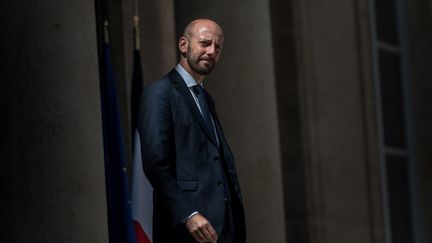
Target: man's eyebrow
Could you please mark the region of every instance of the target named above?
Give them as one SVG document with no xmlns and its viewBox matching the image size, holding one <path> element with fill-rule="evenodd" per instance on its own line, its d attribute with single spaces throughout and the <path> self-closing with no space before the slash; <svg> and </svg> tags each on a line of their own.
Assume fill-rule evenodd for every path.
<svg viewBox="0 0 432 243">
<path fill-rule="evenodd" d="M 211 38 L 200 37 L 198 40 L 199 41 L 211 41 Z"/>
<path fill-rule="evenodd" d="M 207 41 L 213 41 L 213 38 L 209 37 L 209 38 L 204 37 L 200 37 L 198 40 L 198 42 Z M 224 41 L 220 39 L 216 39 L 215 42 L 215 43 L 219 43 L 219 44 L 223 42 Z"/>
</svg>

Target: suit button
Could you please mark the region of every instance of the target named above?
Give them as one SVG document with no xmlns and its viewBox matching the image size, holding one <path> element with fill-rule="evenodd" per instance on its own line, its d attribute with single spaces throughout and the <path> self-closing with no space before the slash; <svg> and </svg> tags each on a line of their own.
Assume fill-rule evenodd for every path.
<svg viewBox="0 0 432 243">
<path fill-rule="evenodd" d="M 220 181 L 216 184 L 220 187 L 223 186 L 223 182 L 221 181 Z"/>
<path fill-rule="evenodd" d="M 219 157 L 215 156 L 214 158 L 215 162 L 219 162 Z"/>
</svg>

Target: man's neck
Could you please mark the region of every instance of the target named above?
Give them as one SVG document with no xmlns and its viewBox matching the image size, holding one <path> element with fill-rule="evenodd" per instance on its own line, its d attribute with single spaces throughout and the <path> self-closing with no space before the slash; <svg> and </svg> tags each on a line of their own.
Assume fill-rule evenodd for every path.
<svg viewBox="0 0 432 243">
<path fill-rule="evenodd" d="M 185 70 L 186 71 L 192 76 L 197 83 L 197 84 L 201 84 L 204 78 L 204 76 L 199 74 L 192 70 L 186 59 L 181 59 L 179 63 Z"/>
</svg>

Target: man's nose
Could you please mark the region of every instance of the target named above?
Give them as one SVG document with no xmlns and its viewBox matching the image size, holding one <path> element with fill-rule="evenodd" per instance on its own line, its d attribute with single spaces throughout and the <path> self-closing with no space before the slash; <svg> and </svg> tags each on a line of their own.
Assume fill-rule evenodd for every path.
<svg viewBox="0 0 432 243">
<path fill-rule="evenodd" d="M 216 56 L 216 48 L 214 44 L 211 44 L 209 47 L 208 45 L 207 52 L 208 55 L 213 57 Z"/>
</svg>

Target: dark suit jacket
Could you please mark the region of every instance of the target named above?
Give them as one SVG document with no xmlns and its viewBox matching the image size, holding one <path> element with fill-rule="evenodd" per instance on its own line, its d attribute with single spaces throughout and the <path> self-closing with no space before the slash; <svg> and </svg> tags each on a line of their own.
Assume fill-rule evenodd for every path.
<svg viewBox="0 0 432 243">
<path fill-rule="evenodd" d="M 220 236 L 224 224 L 226 204 L 225 200 L 223 177 L 225 172 L 231 195 L 237 234 L 242 242 L 245 238 L 245 222 L 240 189 L 233 156 L 224 136 L 221 126 L 216 114 L 213 100 L 209 98 L 208 104 L 214 118 L 220 146 L 212 138 L 203 118 L 187 86 L 177 71 L 174 69 L 160 80 L 153 82 L 144 89 L 140 102 L 138 126 L 141 140 L 142 158 L 144 171 L 154 189 L 153 232 L 153 243 L 194 242 L 185 226 L 185 220 L 192 212 L 197 211 L 209 220 Z"/>
</svg>

